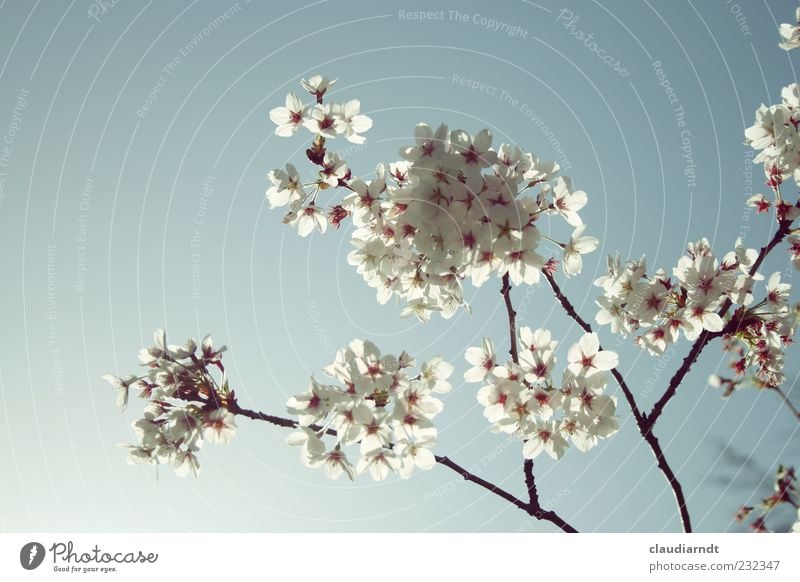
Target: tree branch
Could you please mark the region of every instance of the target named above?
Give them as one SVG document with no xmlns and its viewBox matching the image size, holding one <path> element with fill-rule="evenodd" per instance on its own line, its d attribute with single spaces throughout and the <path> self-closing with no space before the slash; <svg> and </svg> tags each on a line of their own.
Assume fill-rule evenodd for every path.
<svg viewBox="0 0 800 582">
<path fill-rule="evenodd" d="M 548 511 L 543 510 L 539 502 L 538 493 L 533 472 L 534 464 L 532 459 L 526 459 L 523 464 L 524 475 L 529 497 L 528 508 L 528 512 L 537 519 L 549 521 L 563 530 L 568 533 L 578 533 L 571 525 L 566 522 L 552 510 Z"/>
<path fill-rule="evenodd" d="M 646 418 L 648 429 L 650 429 L 663 412 L 665 406 L 677 394 L 677 389 L 706 345 L 716 338 L 726 334 L 735 334 L 738 330 L 738 323 L 731 322 L 720 332 L 712 332 L 704 331 L 695 342 L 680 367 L 671 378 L 665 391 Z M 788 220 L 779 221 L 779 227 L 770 241 L 761 249 L 758 257 L 749 271 L 749 275 L 754 275 L 760 267 L 768 254 L 783 240 L 790 230 L 792 221 Z M 718 313 L 720 317 L 724 317 L 732 305 L 732 301 L 728 298 L 719 309 Z"/>
<path fill-rule="evenodd" d="M 577 533 L 575 529 L 553 511 L 542 511 L 537 499 L 535 504 L 531 502 L 524 502 L 510 493 L 486 480 L 468 471 L 447 457 L 436 455 L 435 458 L 437 463 L 454 471 L 467 481 L 474 483 L 507 501 L 528 514 L 540 520 L 549 521 L 567 533 Z M 297 421 L 290 419 L 242 408 L 233 398 L 228 404 L 228 410 L 233 414 L 244 416 L 251 419 L 263 421 L 278 426 L 286 428 L 299 428 Z M 333 436 L 338 435 L 334 429 L 326 429 L 325 434 Z M 321 427 L 313 425 L 307 428 L 319 431 Z"/>
<path fill-rule="evenodd" d="M 523 509 L 533 516 L 540 520 L 550 521 L 566 532 L 571 533 L 578 532 L 553 511 L 544 511 L 539 504 L 538 496 L 533 469 L 533 461 L 527 458 L 522 465 L 529 496 L 529 501 Z M 503 295 L 508 317 L 510 340 L 510 348 L 509 352 L 514 363 L 519 364 L 516 322 L 516 312 L 513 306 L 510 294 L 511 288 L 508 272 L 502 278 L 501 294 Z"/>
<path fill-rule="evenodd" d="M 657 461 L 657 465 L 666 478 L 673 492 L 678 508 L 684 532 L 688 533 L 692 531 L 691 521 L 682 487 L 668 463 L 658 440 L 652 432 L 652 425 L 648 425 L 646 417 L 641 411 L 636 403 L 632 392 L 620 372 L 615 368 L 610 372 L 620 387 L 630 407 L 640 433 L 649 446 Z M 544 275 L 551 287 L 555 296 L 567 314 L 587 333 L 593 332 L 591 326 L 579 315 L 574 307 L 565 295 L 551 274 L 544 271 Z"/>
<path fill-rule="evenodd" d="M 591 325 L 584 320 L 578 313 L 567 297 L 566 297 L 558 284 L 552 274 L 543 271 L 544 275 L 552 289 L 555 296 L 567 314 L 587 333 L 593 333 Z M 633 394 L 619 370 L 615 368 L 610 372 L 622 390 L 628 404 L 631 409 L 638 424 L 644 423 L 644 415 L 639 408 L 634 398 Z M 602 350 L 602 346 L 598 349 Z"/>
<path fill-rule="evenodd" d="M 780 387 L 776 386 L 771 389 L 778 393 L 782 399 L 784 403 L 791 411 L 797 419 L 800 419 L 800 412 L 789 399 L 785 392 L 780 388 Z"/>
<path fill-rule="evenodd" d="M 234 396 L 228 403 L 228 410 L 231 414 L 244 416 L 251 419 L 264 421 L 277 426 L 288 428 L 300 428 L 299 423 L 294 420 L 276 416 L 241 408 Z M 324 434 L 332 436 L 337 436 L 336 430 L 332 429 L 326 429 Z M 307 427 L 319 433 L 323 428 L 316 425 L 311 425 Z"/>
<path fill-rule="evenodd" d="M 500 291 L 504 298 L 509 322 L 510 348 L 509 352 L 514 363 L 519 363 L 518 354 L 516 323 L 516 312 L 513 307 L 510 295 L 511 287 L 508 272 L 502 277 L 502 287 Z"/>
</svg>

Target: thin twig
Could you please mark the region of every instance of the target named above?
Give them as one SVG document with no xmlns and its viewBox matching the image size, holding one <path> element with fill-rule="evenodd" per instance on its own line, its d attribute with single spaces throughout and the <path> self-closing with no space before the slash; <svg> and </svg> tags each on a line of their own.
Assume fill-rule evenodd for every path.
<svg viewBox="0 0 800 582">
<path fill-rule="evenodd" d="M 800 419 L 800 412 L 789 399 L 785 392 L 777 386 L 770 388 L 775 391 L 779 394 L 782 399 L 784 403 L 792 412 L 796 418 Z"/>
<path fill-rule="evenodd" d="M 456 472 L 464 479 L 476 484 L 507 501 L 533 517 L 553 523 L 567 533 L 575 533 L 578 531 L 552 511 L 542 511 L 537 502 L 535 505 L 529 502 L 524 502 L 510 493 L 488 481 L 468 471 L 447 457 L 438 455 L 434 457 L 437 463 Z M 288 428 L 295 428 L 299 426 L 297 421 L 290 419 L 242 408 L 234 401 L 228 403 L 229 412 L 255 420 L 263 421 L 278 426 Z M 333 436 L 338 435 L 334 429 L 327 429 L 324 433 Z M 313 425 L 308 428 L 318 431 L 322 428 Z"/>
<path fill-rule="evenodd" d="M 652 432 L 651 428 L 635 401 L 634 396 L 620 372 L 615 368 L 611 372 L 624 394 L 633 414 L 640 433 L 649 446 L 657 461 L 657 465 L 666 478 L 673 492 L 678 508 L 684 532 L 688 533 L 692 531 L 691 521 L 682 487 L 675 474 L 668 463 L 658 440 Z M 591 326 L 579 315 L 574 307 L 565 295 L 551 274 L 544 271 L 544 275 L 551 287 L 555 296 L 567 314 L 587 333 L 593 332 Z"/>
<path fill-rule="evenodd" d="M 230 413 L 247 417 L 251 419 L 264 421 L 274 425 L 289 428 L 300 428 L 299 423 L 294 420 L 267 414 L 247 409 L 244 409 L 239 406 L 237 401 L 234 399 L 228 403 L 228 409 Z M 324 434 L 332 436 L 337 436 L 336 430 L 332 429 L 325 429 Z M 318 433 L 323 430 L 319 425 L 311 425 L 306 428 L 309 428 Z"/>
</svg>

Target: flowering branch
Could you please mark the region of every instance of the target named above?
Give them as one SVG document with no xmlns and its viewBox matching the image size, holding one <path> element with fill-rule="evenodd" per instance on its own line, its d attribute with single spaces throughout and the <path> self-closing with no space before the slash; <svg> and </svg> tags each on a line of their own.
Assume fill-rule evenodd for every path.
<svg viewBox="0 0 800 582">
<path fill-rule="evenodd" d="M 647 429 L 651 430 L 654 424 L 663 412 L 665 406 L 676 394 L 679 386 L 706 345 L 716 338 L 728 334 L 734 334 L 738 332 L 742 323 L 740 319 L 732 318 L 722 331 L 714 332 L 704 331 L 696 341 L 680 367 L 671 378 L 667 388 L 646 418 Z M 789 233 L 791 229 L 792 220 L 780 220 L 778 228 L 770 241 L 761 249 L 757 258 L 749 270 L 749 276 L 754 276 L 766 257 Z M 718 314 L 721 318 L 725 316 L 732 305 L 732 301 L 729 297 L 721 306 Z"/>
<path fill-rule="evenodd" d="M 587 333 L 593 333 L 592 327 L 579 315 L 554 278 L 552 274 L 545 272 L 544 275 L 552 289 L 555 296 L 567 314 Z M 613 368 L 610 372 L 622 390 L 636 420 L 638 425 L 641 425 L 644 419 L 644 415 L 639 408 L 624 378 L 617 368 Z"/>
<path fill-rule="evenodd" d="M 561 518 L 552 510 L 544 511 L 539 504 L 538 492 L 536 486 L 533 474 L 533 468 L 534 464 L 532 459 L 526 459 L 523 465 L 529 496 L 528 512 L 537 519 L 549 521 L 559 527 L 567 533 L 579 533 L 575 529 Z"/>
<path fill-rule="evenodd" d="M 658 440 L 652 432 L 652 424 L 648 424 L 647 420 L 640 410 L 630 389 L 621 374 L 615 366 L 610 372 L 622 390 L 633 414 L 641 435 L 648 444 L 655 457 L 659 468 L 665 476 L 674 494 L 679 511 L 684 532 L 688 533 L 692 531 L 691 521 L 681 485 L 667 461 Z M 592 328 L 578 313 L 555 280 L 552 274 L 545 272 L 544 275 L 551 287 L 555 296 L 567 314 L 587 333 L 592 333 Z"/>
<path fill-rule="evenodd" d="M 505 500 L 539 520 L 549 521 L 567 533 L 577 533 L 576 529 L 553 511 L 543 511 L 539 504 L 532 473 L 529 479 L 529 464 L 532 471 L 533 461 L 525 461 L 526 473 L 526 479 L 530 496 L 530 502 L 525 502 L 494 484 L 470 472 L 448 457 L 436 455 L 435 459 L 437 463 L 456 472 L 465 480 L 476 484 Z M 241 408 L 235 400 L 229 404 L 229 411 L 233 414 L 244 416 L 251 419 L 263 421 L 278 426 L 288 428 L 299 428 L 299 423 L 294 420 L 251 410 Z M 325 434 L 333 436 L 338 435 L 334 429 L 326 429 Z M 318 431 L 322 429 L 317 426 L 310 426 L 312 430 Z"/>
<path fill-rule="evenodd" d="M 578 533 L 575 529 L 561 518 L 553 511 L 544 511 L 539 503 L 538 493 L 533 470 L 534 464 L 532 459 L 524 459 L 523 466 L 525 481 L 529 496 L 529 501 L 525 510 L 538 519 L 549 521 L 568 533 Z M 508 272 L 503 276 L 501 291 L 507 311 L 510 337 L 510 354 L 514 364 L 519 364 L 516 322 L 516 312 L 513 306 L 510 294 L 511 287 Z"/>
<path fill-rule="evenodd" d="M 736 513 L 735 520 L 741 523 L 756 515 L 749 526 L 754 532 L 765 533 L 773 531 L 768 526 L 767 519 L 777 507 L 789 507 L 793 513 L 797 511 L 797 522 L 792 526 L 792 531 L 800 533 L 800 494 L 796 486 L 797 476 L 794 468 L 778 465 L 774 481 L 773 493 L 754 505 L 743 505 Z"/>
</svg>

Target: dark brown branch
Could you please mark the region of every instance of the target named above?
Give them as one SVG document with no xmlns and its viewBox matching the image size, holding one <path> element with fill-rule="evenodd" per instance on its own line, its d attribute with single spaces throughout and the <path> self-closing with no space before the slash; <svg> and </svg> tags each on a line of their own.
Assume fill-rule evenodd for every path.
<svg viewBox="0 0 800 582">
<path fill-rule="evenodd" d="M 553 511 L 542 511 L 538 504 L 526 503 L 503 489 L 468 471 L 447 457 L 435 455 L 437 463 L 456 472 L 464 479 L 480 486 L 507 501 L 533 517 L 553 523 L 567 533 L 577 533 L 575 529 Z M 299 424 L 294 420 L 241 408 L 235 400 L 228 403 L 228 410 L 233 414 L 244 416 L 251 419 L 263 421 L 278 426 L 288 428 L 298 428 Z M 326 429 L 325 434 L 333 436 L 338 435 L 334 429 Z M 317 431 L 322 430 L 318 425 L 311 425 L 311 429 Z"/>
<path fill-rule="evenodd" d="M 523 464 L 523 468 L 526 486 L 528 490 L 529 502 L 529 513 L 538 519 L 549 521 L 568 533 L 578 533 L 575 529 L 561 518 L 552 510 L 546 511 L 541 507 L 534 475 L 533 471 L 534 467 L 533 459 L 526 459 Z"/>
<path fill-rule="evenodd" d="M 508 272 L 502 277 L 502 283 L 501 294 L 503 295 L 506 307 L 509 322 L 510 348 L 509 352 L 514 363 L 519 364 L 517 339 L 516 320 L 516 312 L 513 307 L 510 295 L 511 289 Z"/>
<path fill-rule="evenodd" d="M 447 457 L 436 455 L 435 458 L 438 463 L 458 473 L 464 480 L 472 482 L 486 489 L 524 511 L 528 512 L 528 504 L 518 498 L 512 494 L 493 484 L 471 473 Z"/>
<path fill-rule="evenodd" d="M 615 368 L 610 372 L 620 387 L 631 409 L 640 433 L 649 446 L 657 461 L 657 465 L 666 478 L 672 490 L 678 507 L 683 529 L 687 533 L 692 531 L 691 521 L 682 487 L 675 474 L 668 463 L 658 440 L 652 432 L 652 425 L 648 425 L 646 417 L 641 411 L 636 403 L 632 392 L 620 372 Z M 564 294 L 551 274 L 544 271 L 544 275 L 551 287 L 555 296 L 567 314 L 587 333 L 592 333 L 592 328 L 578 313 L 569 300 Z"/>
<path fill-rule="evenodd" d="M 227 404 L 229 412 L 235 415 L 240 415 L 251 419 L 264 421 L 277 426 L 288 428 L 300 428 L 299 423 L 294 420 L 276 416 L 241 408 L 235 398 Z M 333 429 L 326 429 L 324 434 L 332 436 L 337 436 L 337 432 Z M 308 427 L 316 432 L 322 431 L 322 427 L 315 425 L 311 425 Z"/>
<path fill-rule="evenodd" d="M 523 465 L 523 469 L 525 477 L 525 481 L 528 492 L 529 502 L 532 506 L 539 506 L 538 492 L 533 472 L 534 464 L 532 459 L 526 459 Z"/>
<path fill-rule="evenodd" d="M 677 394 L 677 389 L 706 345 L 716 338 L 728 333 L 735 334 L 738 330 L 738 323 L 732 321 L 722 332 L 709 332 L 705 331 L 700 335 L 692 346 L 689 353 L 683 361 L 680 367 L 671 378 L 665 391 L 646 418 L 648 429 L 652 427 L 663 412 L 665 405 Z M 784 239 L 791 229 L 791 221 L 779 221 L 779 226 L 771 240 L 762 248 L 756 260 L 749 271 L 750 276 L 755 274 L 769 253 Z M 724 317 L 732 305 L 732 301 L 728 298 L 719 309 L 718 313 L 720 317 Z"/>
<path fill-rule="evenodd" d="M 584 320 L 577 312 L 567 297 L 563 293 L 552 274 L 544 270 L 542 273 L 548 282 L 552 289 L 556 298 L 559 302 L 565 311 L 581 328 L 585 333 L 592 333 L 591 325 Z"/>
<path fill-rule="evenodd" d="M 529 501 L 523 509 L 540 520 L 544 519 L 553 523 L 566 532 L 573 533 L 577 531 L 553 511 L 544 511 L 539 504 L 538 495 L 536 486 L 532 460 L 525 460 L 523 466 L 525 481 L 529 496 Z M 501 293 L 504 299 L 508 317 L 510 340 L 510 348 L 509 352 L 514 363 L 519 365 L 516 319 L 516 314 L 510 295 L 511 287 L 508 272 L 502 278 Z"/>
<path fill-rule="evenodd" d="M 475 483 L 497 495 L 524 511 L 529 515 L 539 520 L 549 521 L 567 533 L 577 533 L 576 529 L 559 516 L 553 511 L 543 511 L 538 502 L 538 496 L 534 504 L 533 499 L 529 502 L 525 502 L 491 483 L 471 473 L 452 461 L 447 457 L 436 456 L 437 462 L 460 474 L 466 480 Z M 532 461 L 525 460 L 525 466 L 530 463 L 532 471 Z M 526 483 L 528 474 L 526 470 Z M 531 482 L 533 479 L 531 472 Z"/>
<path fill-rule="evenodd" d="M 592 327 L 578 313 L 567 297 L 566 297 L 551 273 L 543 272 L 544 275 L 552 289 L 555 296 L 565 311 L 579 326 L 585 333 L 592 333 Z M 636 420 L 639 425 L 644 422 L 644 416 L 635 401 L 633 394 L 619 370 L 615 368 L 610 371 L 620 387 Z"/>
</svg>

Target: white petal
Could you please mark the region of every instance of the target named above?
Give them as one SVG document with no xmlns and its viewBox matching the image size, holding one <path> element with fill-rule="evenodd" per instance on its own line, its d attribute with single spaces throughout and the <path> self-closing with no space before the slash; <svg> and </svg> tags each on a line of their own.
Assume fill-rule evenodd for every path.
<svg viewBox="0 0 800 582">
<path fill-rule="evenodd" d="M 615 352 L 605 351 L 599 351 L 593 358 L 593 363 L 594 367 L 600 370 L 607 371 L 616 367 L 619 363 L 618 356 Z"/>
</svg>

